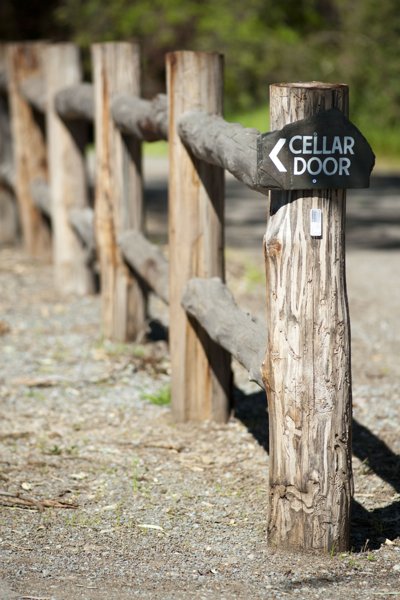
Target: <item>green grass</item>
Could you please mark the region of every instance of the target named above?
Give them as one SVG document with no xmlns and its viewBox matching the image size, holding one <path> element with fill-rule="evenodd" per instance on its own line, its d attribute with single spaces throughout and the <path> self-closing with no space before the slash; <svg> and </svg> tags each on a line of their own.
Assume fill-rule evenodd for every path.
<svg viewBox="0 0 400 600">
<path fill-rule="evenodd" d="M 269 105 L 266 104 L 247 111 L 235 111 L 233 112 L 227 111 L 224 118 L 229 122 L 242 124 L 245 127 L 258 129 L 262 133 L 269 131 Z"/>
<path fill-rule="evenodd" d="M 148 400 L 153 404 L 158 405 L 166 405 L 170 404 L 171 400 L 170 389 L 169 385 L 161 388 L 156 392 L 152 394 L 143 394 L 141 398 Z"/>
<path fill-rule="evenodd" d="M 144 156 L 159 157 L 168 157 L 168 141 L 160 140 L 155 142 L 143 142 L 142 147 Z"/>
<path fill-rule="evenodd" d="M 261 269 L 249 260 L 245 260 L 245 268 L 246 268 L 244 277 L 247 283 L 247 291 L 252 291 L 255 285 L 265 284 L 265 271 Z"/>
</svg>

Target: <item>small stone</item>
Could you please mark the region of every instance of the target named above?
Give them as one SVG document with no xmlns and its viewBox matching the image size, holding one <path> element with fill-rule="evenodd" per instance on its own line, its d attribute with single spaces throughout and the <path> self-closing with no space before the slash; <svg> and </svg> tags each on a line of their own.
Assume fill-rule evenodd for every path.
<svg viewBox="0 0 400 600">
<path fill-rule="evenodd" d="M 395 564 L 393 567 L 393 570 L 396 571 L 400 571 L 400 563 L 397 563 L 399 564 Z"/>
</svg>

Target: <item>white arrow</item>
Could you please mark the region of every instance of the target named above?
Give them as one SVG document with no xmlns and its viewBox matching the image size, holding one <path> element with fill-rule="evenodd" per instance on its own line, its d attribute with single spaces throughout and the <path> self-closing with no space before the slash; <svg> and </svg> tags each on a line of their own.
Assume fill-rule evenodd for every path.
<svg viewBox="0 0 400 600">
<path fill-rule="evenodd" d="M 287 172 L 287 170 L 277 156 L 280 151 L 286 142 L 286 138 L 281 138 L 276 144 L 270 153 L 269 156 L 272 161 L 280 172 Z"/>
</svg>

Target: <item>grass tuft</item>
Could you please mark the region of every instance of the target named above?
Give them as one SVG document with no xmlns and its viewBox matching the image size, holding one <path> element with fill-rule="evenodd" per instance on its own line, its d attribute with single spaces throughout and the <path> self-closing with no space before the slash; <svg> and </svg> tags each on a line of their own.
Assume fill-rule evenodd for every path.
<svg viewBox="0 0 400 600">
<path fill-rule="evenodd" d="M 153 394 L 143 394 L 141 398 L 148 400 L 153 404 L 158 405 L 169 405 L 171 401 L 170 386 L 168 385 L 161 388 Z"/>
</svg>

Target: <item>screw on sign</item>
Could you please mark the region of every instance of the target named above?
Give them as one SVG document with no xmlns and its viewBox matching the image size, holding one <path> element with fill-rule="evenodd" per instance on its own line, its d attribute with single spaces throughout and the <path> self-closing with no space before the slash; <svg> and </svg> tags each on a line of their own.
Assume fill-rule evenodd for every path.
<svg viewBox="0 0 400 600">
<path fill-rule="evenodd" d="M 285 126 L 282 130 L 261 134 L 258 139 L 258 169 L 259 185 L 267 189 L 297 190 L 302 189 L 341 189 L 369 187 L 369 179 L 375 160 L 371 147 L 361 133 L 344 115 L 337 107 Z"/>
</svg>

